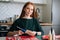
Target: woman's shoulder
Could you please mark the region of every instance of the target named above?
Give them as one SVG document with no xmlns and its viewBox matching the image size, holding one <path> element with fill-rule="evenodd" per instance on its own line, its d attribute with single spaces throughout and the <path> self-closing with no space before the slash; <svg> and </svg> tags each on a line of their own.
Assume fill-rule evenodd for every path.
<svg viewBox="0 0 60 40">
<path fill-rule="evenodd" d="M 39 24 L 39 20 L 37 18 L 33 18 L 35 22 L 38 22 Z"/>
<path fill-rule="evenodd" d="M 21 20 L 21 18 L 19 18 L 14 21 L 17 22 Z"/>
<path fill-rule="evenodd" d="M 37 20 L 37 18 L 32 18 L 35 20 Z"/>
</svg>

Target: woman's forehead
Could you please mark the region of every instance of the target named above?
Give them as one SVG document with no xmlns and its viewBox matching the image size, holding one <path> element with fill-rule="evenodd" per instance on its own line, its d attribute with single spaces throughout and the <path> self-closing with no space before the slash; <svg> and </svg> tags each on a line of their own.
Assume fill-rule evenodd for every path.
<svg viewBox="0 0 60 40">
<path fill-rule="evenodd" d="M 30 4 L 25 7 L 30 7 L 34 8 L 35 7 L 31 4 Z"/>
</svg>

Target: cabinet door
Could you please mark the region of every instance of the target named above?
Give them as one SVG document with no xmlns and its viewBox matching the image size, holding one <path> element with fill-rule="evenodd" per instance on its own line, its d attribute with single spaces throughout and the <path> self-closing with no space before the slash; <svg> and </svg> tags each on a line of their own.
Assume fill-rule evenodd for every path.
<svg viewBox="0 0 60 40">
<path fill-rule="evenodd" d="M 0 0 L 1 1 L 11 1 L 9 0 Z"/>
</svg>

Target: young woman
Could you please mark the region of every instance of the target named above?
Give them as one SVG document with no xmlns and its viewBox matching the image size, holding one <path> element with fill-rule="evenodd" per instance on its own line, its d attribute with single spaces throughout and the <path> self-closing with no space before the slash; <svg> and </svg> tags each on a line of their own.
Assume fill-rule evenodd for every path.
<svg viewBox="0 0 60 40">
<path fill-rule="evenodd" d="M 37 20 L 37 14 L 35 10 L 35 5 L 33 3 L 29 2 L 27 2 L 24 6 L 21 13 L 20 18 L 17 19 L 12 25 L 8 33 L 8 36 L 12 36 L 16 34 L 18 34 L 22 36 L 35 36 L 40 35 L 41 37 L 44 33 L 38 21 Z"/>
</svg>

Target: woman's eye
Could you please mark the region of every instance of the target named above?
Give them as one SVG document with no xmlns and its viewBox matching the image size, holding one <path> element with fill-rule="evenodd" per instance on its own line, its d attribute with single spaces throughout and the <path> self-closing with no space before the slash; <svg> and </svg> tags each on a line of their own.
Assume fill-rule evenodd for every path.
<svg viewBox="0 0 60 40">
<path fill-rule="evenodd" d="M 34 10 L 32 9 L 31 9 L 32 11 Z"/>
<path fill-rule="evenodd" d="M 28 7 L 27 9 L 29 9 Z"/>
</svg>

